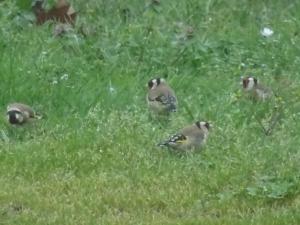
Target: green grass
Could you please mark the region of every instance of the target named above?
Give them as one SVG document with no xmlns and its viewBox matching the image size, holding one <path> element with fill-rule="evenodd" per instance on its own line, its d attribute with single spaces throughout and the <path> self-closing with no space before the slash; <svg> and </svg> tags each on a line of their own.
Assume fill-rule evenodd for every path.
<svg viewBox="0 0 300 225">
<path fill-rule="evenodd" d="M 33 15 L 8 1 L 0 2 L 0 106 L 3 116 L 0 121 L 0 224 L 152 224 L 230 224 L 295 225 L 300 224 L 300 155 L 299 151 L 300 109 L 300 36 L 300 4 L 296 1 L 257 1 L 235 0 L 222 1 L 174 0 L 162 0 L 159 6 L 146 7 L 149 1 L 84 1 L 73 0 L 73 7 L 80 11 L 75 30 L 61 38 L 53 38 L 51 22 L 39 27 L 32 24 Z M 192 154 L 178 155 L 156 147 L 157 143 L 185 125 L 198 120 L 211 120 L 214 126 L 206 146 L 203 151 Z M 179 102 L 179 111 L 171 117 L 171 121 L 163 126 L 159 122 L 149 119 L 145 98 L 147 81 L 158 74 L 165 78 L 176 91 Z M 12 101 L 25 102 L 44 115 L 44 120 L 21 127 L 11 127 L 4 118 L 6 105 Z M 254 74 L 264 83 L 271 87 L 278 97 L 266 103 L 253 102 L 243 96 L 239 87 L 240 75 Z M 282 116 L 269 136 L 265 135 L 260 123 L 267 127 L 276 107 Z M 194 37 L 186 40 L 180 38 L 185 30 L 185 25 L 194 27 Z M 274 29 L 274 35 L 268 38 L 261 37 L 260 30 L 266 26 Z M 64 74 L 68 74 L 68 80 L 60 79 Z M 80 32 L 80 26 L 86 31 L 86 36 Z"/>
</svg>

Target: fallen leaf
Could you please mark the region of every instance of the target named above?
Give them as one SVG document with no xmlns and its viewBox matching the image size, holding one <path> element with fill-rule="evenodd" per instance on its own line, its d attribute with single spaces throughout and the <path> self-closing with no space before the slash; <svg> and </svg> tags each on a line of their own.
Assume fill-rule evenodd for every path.
<svg viewBox="0 0 300 225">
<path fill-rule="evenodd" d="M 71 5 L 65 0 L 58 0 L 55 5 L 54 7 L 47 11 L 45 10 L 43 6 L 44 0 L 37 0 L 33 6 L 32 9 L 36 17 L 36 22 L 39 26 L 49 20 L 62 23 L 68 23 L 74 25 L 77 14 L 77 13 Z"/>
</svg>

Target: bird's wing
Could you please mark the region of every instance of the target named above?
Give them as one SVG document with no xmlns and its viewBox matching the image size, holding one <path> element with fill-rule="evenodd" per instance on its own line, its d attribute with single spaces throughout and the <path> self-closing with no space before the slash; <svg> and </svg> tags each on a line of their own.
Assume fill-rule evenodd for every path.
<svg viewBox="0 0 300 225">
<path fill-rule="evenodd" d="M 167 140 L 159 144 L 159 146 L 168 146 L 179 145 L 185 143 L 187 141 L 187 137 L 185 135 L 181 134 L 176 134 L 172 136 Z"/>
<path fill-rule="evenodd" d="M 160 94 L 160 95 L 155 96 L 157 97 L 152 98 L 149 96 L 148 98 L 150 102 L 155 102 L 153 101 L 157 102 L 166 107 L 170 110 L 172 111 L 176 111 L 176 101 L 177 103 L 176 97 L 175 97 L 171 95 Z"/>
</svg>

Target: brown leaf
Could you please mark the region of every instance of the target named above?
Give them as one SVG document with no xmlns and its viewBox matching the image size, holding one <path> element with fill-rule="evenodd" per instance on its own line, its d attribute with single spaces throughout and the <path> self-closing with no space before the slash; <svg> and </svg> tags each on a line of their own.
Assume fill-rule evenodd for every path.
<svg viewBox="0 0 300 225">
<path fill-rule="evenodd" d="M 68 23 L 74 25 L 76 17 L 77 14 L 72 6 L 65 0 L 58 0 L 53 8 L 52 8 L 48 11 L 47 11 L 43 8 L 43 4 L 44 0 L 37 0 L 32 8 L 34 13 L 36 17 L 36 22 L 39 26 L 49 20 L 51 20 L 62 23 Z"/>
</svg>

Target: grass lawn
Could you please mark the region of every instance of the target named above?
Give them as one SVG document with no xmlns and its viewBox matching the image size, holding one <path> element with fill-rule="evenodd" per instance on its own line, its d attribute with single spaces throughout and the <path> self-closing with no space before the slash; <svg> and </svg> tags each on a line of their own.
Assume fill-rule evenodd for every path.
<svg viewBox="0 0 300 225">
<path fill-rule="evenodd" d="M 300 2 L 296 0 L 276 1 L 218 0 L 161 0 L 159 4 L 150 4 L 151 0 L 92 0 L 88 1 L 72 0 L 72 5 L 79 13 L 74 30 L 61 37 L 52 37 L 53 24 L 49 23 L 39 26 L 34 25 L 34 16 L 24 4 L 17 5 L 12 1 L 0 1 L 0 107 L 1 111 L 0 128 L 0 225 L 91 224 L 138 224 L 165 225 L 169 224 L 270 225 L 300 225 L 300 28 Z M 155 145 L 184 126 L 197 120 L 210 120 L 214 126 L 204 150 L 191 154 L 178 155 Z M 173 114 L 169 123 L 150 119 L 145 99 L 146 84 L 151 77 L 163 76 L 175 90 L 179 101 L 179 111 Z M 6 104 L 17 101 L 28 104 L 45 116 L 42 120 L 20 127 L 14 127 L 8 124 L 5 117 Z M 255 75 L 261 82 L 272 88 L 276 96 L 268 102 L 254 102 L 244 96 L 240 86 L 240 76 Z M 265 26 L 274 31 L 273 36 L 265 37 L 260 33 Z M 276 114 L 280 115 L 272 127 L 273 119 Z M 264 129 L 269 129 L 271 135 L 265 135 Z"/>
</svg>

